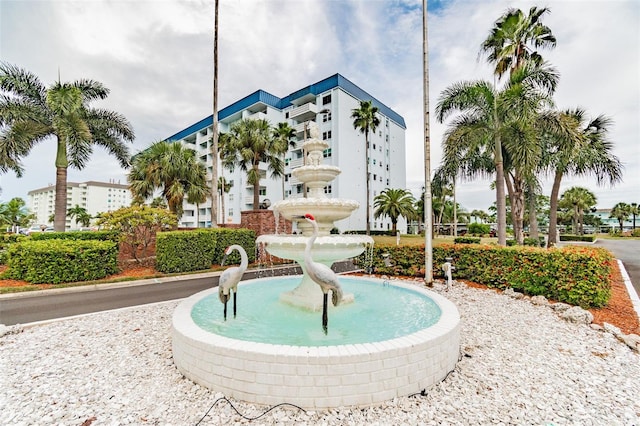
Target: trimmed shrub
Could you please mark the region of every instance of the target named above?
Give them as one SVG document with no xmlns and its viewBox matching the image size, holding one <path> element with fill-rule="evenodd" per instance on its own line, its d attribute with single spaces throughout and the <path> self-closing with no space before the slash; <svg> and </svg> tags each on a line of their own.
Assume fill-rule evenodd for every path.
<svg viewBox="0 0 640 426">
<path fill-rule="evenodd" d="M 530 295 L 543 295 L 547 298 L 580 306 L 584 308 L 605 306 L 610 298 L 610 287 L 609 282 L 612 269 L 612 255 L 604 249 L 571 246 L 551 250 L 529 247 L 504 247 L 484 245 L 441 245 L 433 248 L 433 271 L 435 276 L 443 277 L 442 266 L 446 257 L 451 257 L 455 266 L 454 277 L 466 279 L 500 289 L 511 288 Z M 372 264 L 376 273 L 392 275 L 424 276 L 424 247 L 374 246 Z M 385 267 L 381 253 L 390 253 L 393 266 Z M 356 264 L 365 269 L 367 259 L 363 253 L 356 260 Z"/>
<path fill-rule="evenodd" d="M 454 243 L 459 244 L 478 244 L 481 242 L 481 238 L 477 237 L 458 237 L 454 238 Z"/>
<path fill-rule="evenodd" d="M 89 240 L 110 241 L 117 242 L 119 237 L 118 231 L 108 231 L 104 230 L 102 231 L 80 231 L 58 232 L 47 232 L 31 233 L 30 238 L 35 241 L 57 239 L 72 240 Z"/>
<path fill-rule="evenodd" d="M 560 235 L 560 241 L 575 241 L 588 242 L 592 242 L 596 239 L 594 235 Z"/>
<path fill-rule="evenodd" d="M 470 223 L 469 225 L 468 223 L 468 232 L 469 234 L 473 234 L 482 235 L 489 234 L 491 229 L 489 224 L 474 223 Z"/>
<path fill-rule="evenodd" d="M 528 246 L 539 247 L 543 247 L 545 241 L 544 236 L 537 237 L 539 238 L 525 237 L 523 240 L 523 245 Z"/>
<path fill-rule="evenodd" d="M 46 283 L 51 284 L 95 280 L 100 279 L 117 272 L 117 260 L 118 250 L 117 243 L 112 241 L 78 240 L 66 240 L 54 239 L 39 241 L 27 241 L 12 245 L 8 251 L 8 270 L 4 272 L 3 277 L 24 280 L 31 283 L 38 284 Z"/>
<path fill-rule="evenodd" d="M 156 269 L 161 272 L 168 273 L 187 272 L 210 269 L 212 264 L 219 264 L 222 260 L 225 248 L 235 243 L 245 248 L 250 262 L 255 261 L 255 232 L 245 229 L 213 228 L 215 229 L 199 229 L 187 231 L 175 231 L 158 233 L 156 244 Z M 227 264 L 240 263 L 240 254 L 235 252 L 227 258 Z"/>
</svg>

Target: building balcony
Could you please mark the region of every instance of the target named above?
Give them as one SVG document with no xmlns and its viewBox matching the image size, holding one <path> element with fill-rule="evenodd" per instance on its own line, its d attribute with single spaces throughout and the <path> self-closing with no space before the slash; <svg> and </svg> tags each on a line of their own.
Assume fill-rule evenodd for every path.
<svg viewBox="0 0 640 426">
<path fill-rule="evenodd" d="M 266 114 L 262 112 L 258 112 L 252 113 L 249 111 L 246 111 L 246 110 L 242 112 L 242 118 L 245 119 L 258 120 L 262 119 L 266 120 L 267 119 L 267 115 Z"/>
<path fill-rule="evenodd" d="M 298 121 L 306 121 L 316 117 L 317 112 L 318 113 L 319 109 L 317 105 L 313 103 L 307 103 L 293 109 L 289 111 L 289 118 Z M 296 132 L 298 127 L 296 126 Z"/>
</svg>

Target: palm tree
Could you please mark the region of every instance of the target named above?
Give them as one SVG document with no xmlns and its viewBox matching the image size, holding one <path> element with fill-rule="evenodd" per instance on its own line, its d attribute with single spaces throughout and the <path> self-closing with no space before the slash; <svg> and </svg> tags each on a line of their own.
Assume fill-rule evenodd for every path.
<svg viewBox="0 0 640 426">
<path fill-rule="evenodd" d="M 636 216 L 640 214 L 640 205 L 637 203 L 631 203 L 630 206 L 630 211 L 629 211 L 632 216 L 633 220 L 633 225 L 632 229 L 635 230 L 636 226 Z"/>
<path fill-rule="evenodd" d="M 280 122 L 277 126 L 273 131 L 273 135 L 275 139 L 278 139 L 281 143 L 286 145 L 287 150 L 291 147 L 295 147 L 295 141 L 292 140 L 295 136 L 295 129 L 289 126 L 289 124 L 285 122 Z M 285 191 L 284 176 L 282 179 L 282 199 L 285 200 Z M 287 151 L 285 150 L 282 155 L 283 155 L 282 161 L 285 162 L 284 157 Z"/>
<path fill-rule="evenodd" d="M 572 187 L 564 192 L 561 197 L 559 204 L 560 207 L 570 209 L 573 211 L 573 229 L 575 235 L 583 235 L 583 216 L 585 210 L 589 210 L 596 205 L 597 200 L 594 194 L 586 188 L 578 187 Z"/>
<path fill-rule="evenodd" d="M 149 206 L 153 208 L 168 209 L 167 203 L 165 199 L 161 197 L 154 197 Z M 144 204 L 144 201 L 143 203 L 140 204 Z"/>
<path fill-rule="evenodd" d="M 75 224 L 81 223 L 83 227 L 88 227 L 90 224 L 91 216 L 86 209 L 76 204 L 75 207 L 70 208 L 67 212 L 67 216 L 71 218 L 75 218 Z"/>
<path fill-rule="evenodd" d="M 198 204 L 206 201 L 209 189 L 206 183 L 206 170 L 204 164 L 197 159 L 195 151 L 177 143 L 165 141 L 160 141 L 155 143 L 134 158 L 131 171 L 128 177 L 131 192 L 134 197 L 141 197 L 145 199 L 152 196 L 157 189 L 161 190 L 162 196 L 166 199 L 169 211 L 180 218 L 183 211 L 183 201 L 185 197 L 189 203 Z"/>
<path fill-rule="evenodd" d="M 365 135 L 365 156 L 366 202 L 366 235 L 370 235 L 370 201 L 369 156 L 369 132 L 375 132 L 380 123 L 380 120 L 377 115 L 378 111 L 378 107 L 373 106 L 372 101 L 360 101 L 360 105 L 358 109 L 353 109 L 351 117 L 354 121 L 353 122 L 354 129 L 358 130 Z"/>
<path fill-rule="evenodd" d="M 621 202 L 615 205 L 612 210 L 610 214 L 610 218 L 614 218 L 618 220 L 620 227 L 620 232 L 623 233 L 623 226 L 624 222 L 629 218 L 631 209 L 631 205 Z"/>
<path fill-rule="evenodd" d="M 0 222 L 3 226 L 6 225 L 10 226 L 12 230 L 17 232 L 16 228 L 23 227 L 27 227 L 31 221 L 35 220 L 35 215 L 30 213 L 26 206 L 25 202 L 21 197 L 16 197 L 5 203 L 0 203 Z"/>
<path fill-rule="evenodd" d="M 556 245 L 558 200 L 559 192 L 562 179 L 564 175 L 582 176 L 595 175 L 597 184 L 602 185 L 607 180 L 611 186 L 622 179 L 622 165 L 620 161 L 613 153 L 613 144 L 608 140 L 607 136 L 612 123 L 611 119 L 603 115 L 599 116 L 592 120 L 588 120 L 586 113 L 583 109 L 578 108 L 547 116 L 547 121 L 544 153 L 554 153 L 546 158 L 548 170 L 552 172 L 554 177 L 550 198 L 549 231 L 548 246 Z"/>
<path fill-rule="evenodd" d="M 510 8 L 496 21 L 487 38 L 482 44 L 481 52 L 488 54 L 487 61 L 495 65 L 495 73 L 500 79 L 508 70 L 510 74 L 527 62 L 539 65 L 542 63 L 542 58 L 535 48 L 553 48 L 556 44 L 556 39 L 549 28 L 541 23 L 541 18 L 550 11 L 547 7 L 539 9 L 535 6 L 530 9 L 528 16 L 519 9 Z"/>
<path fill-rule="evenodd" d="M 261 173 L 260 168 L 260 163 L 265 162 L 272 178 L 282 177 L 284 170 L 284 164 L 281 158 L 289 147 L 280 140 L 273 138 L 273 133 L 267 120 L 261 119 L 257 120 L 249 119 L 243 119 L 233 124 L 229 132 L 228 151 L 234 155 L 228 160 L 247 173 L 247 182 L 253 185 L 253 209 L 258 211 L 260 202 L 259 197 Z"/>
<path fill-rule="evenodd" d="M 65 231 L 67 194 L 67 170 L 69 166 L 82 170 L 89 160 L 94 144 L 103 147 L 119 161 L 121 167 L 128 168 L 130 159 L 129 151 L 125 141 L 131 142 L 134 138 L 133 129 L 124 116 L 112 111 L 93 108 L 89 105 L 91 101 L 107 98 L 109 90 L 99 82 L 88 80 L 78 80 L 71 83 L 56 82 L 47 90 L 36 76 L 25 70 L 6 63 L 0 63 L 0 125 L 2 129 L 0 136 L 0 171 L 13 170 L 19 178 L 24 170 L 19 160 L 29 154 L 32 148 L 44 140 L 53 137 L 57 144 L 55 163 L 56 168 L 55 231 Z"/>
<path fill-rule="evenodd" d="M 514 73 L 501 90 L 495 90 L 492 84 L 486 81 L 465 82 L 453 84 L 441 93 L 436 108 L 437 119 L 442 122 L 455 111 L 459 113 L 451 122 L 444 136 L 442 167 L 454 167 L 463 178 L 473 178 L 477 176 L 488 176 L 495 173 L 495 181 L 498 228 L 498 244 L 506 245 L 506 221 L 505 184 L 509 190 L 514 224 L 521 232 L 524 209 L 524 184 L 530 177 L 540 155 L 540 148 L 534 126 L 539 107 L 549 100 L 549 93 L 553 91 L 558 79 L 557 73 L 545 64 L 541 66 L 523 66 Z"/>
<path fill-rule="evenodd" d="M 409 219 L 415 216 L 416 212 L 414 208 L 415 200 L 412 194 L 408 191 L 404 189 L 393 189 L 387 188 L 374 198 L 374 218 L 385 217 L 390 217 L 392 224 L 392 234 L 396 236 L 398 218 L 401 216 Z"/>
</svg>

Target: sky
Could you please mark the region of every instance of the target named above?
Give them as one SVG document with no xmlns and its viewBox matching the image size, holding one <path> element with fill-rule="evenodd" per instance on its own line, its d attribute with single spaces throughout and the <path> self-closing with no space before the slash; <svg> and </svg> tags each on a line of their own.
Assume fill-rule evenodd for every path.
<svg viewBox="0 0 640 426">
<path fill-rule="evenodd" d="M 68 81 L 84 78 L 99 81 L 111 90 L 108 98 L 91 105 L 120 112 L 131 122 L 137 138 L 130 147 L 132 155 L 212 114 L 213 60 L 213 1 L 187 0 L 0 0 L 0 60 L 34 72 L 47 87 L 57 80 Z M 407 186 L 417 196 L 424 182 L 424 151 L 422 81 L 422 19 L 421 0 L 221 0 L 219 23 L 219 109 L 259 89 L 281 97 L 338 72 L 402 115 L 406 120 Z M 541 1 L 491 0 L 430 0 L 428 9 L 430 134 L 432 171 L 440 165 L 442 136 L 448 123 L 436 123 L 433 112 L 441 91 L 456 82 L 481 79 L 493 81 L 492 69 L 478 52 L 494 23 L 508 8 L 550 7 L 551 12 L 542 19 L 558 39 L 556 47 L 539 53 L 559 71 L 561 76 L 554 98 L 558 109 L 583 107 L 592 118 L 604 113 L 615 121 L 609 136 L 624 167 L 623 183 L 598 187 L 594 178 L 563 178 L 562 191 L 574 186 L 585 186 L 595 193 L 599 208 L 610 208 L 618 202 L 640 202 L 640 0 L 553 0 Z M 55 143 L 53 139 L 38 144 L 24 160 L 25 174 L 19 180 L 12 171 L 0 176 L 0 202 L 19 196 L 27 201 L 27 192 L 55 183 Z M 97 147 L 84 170 L 68 169 L 69 182 L 100 181 L 126 183 L 126 173 L 104 149 Z M 456 193 L 458 203 L 467 210 L 488 209 L 496 199 L 490 180 L 460 181 Z M 549 196 L 551 185 L 546 180 L 543 193 Z"/>
</svg>

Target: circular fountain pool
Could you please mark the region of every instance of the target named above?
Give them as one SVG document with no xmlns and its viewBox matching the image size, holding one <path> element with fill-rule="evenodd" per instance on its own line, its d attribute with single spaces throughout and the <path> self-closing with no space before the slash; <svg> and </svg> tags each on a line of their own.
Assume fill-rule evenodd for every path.
<svg viewBox="0 0 640 426">
<path fill-rule="evenodd" d="M 340 277 L 341 285 L 355 296 L 354 303 L 332 308 L 329 312 L 329 331 L 327 335 L 322 332 L 320 314 L 288 306 L 278 301 L 281 285 L 288 289 L 298 277 L 241 281 L 238 293 L 238 316 L 224 322 L 216 288 L 198 293 L 181 302 L 174 312 L 172 336 L 174 361 L 181 372 L 193 381 L 231 397 L 254 403 L 270 405 L 287 402 L 309 409 L 321 409 L 342 406 L 365 406 L 418 392 L 439 382 L 454 368 L 459 355 L 460 319 L 456 306 L 441 296 L 423 288 L 398 281 L 387 282 L 369 278 Z M 280 336 L 264 337 L 270 331 L 281 331 Z M 266 316 L 276 316 L 275 323 L 266 323 Z M 257 331 L 258 337 L 249 337 L 248 333 Z M 394 300 L 400 304 L 392 306 Z"/>
</svg>

